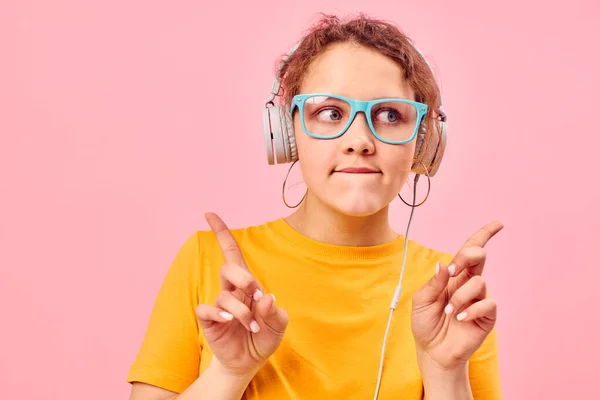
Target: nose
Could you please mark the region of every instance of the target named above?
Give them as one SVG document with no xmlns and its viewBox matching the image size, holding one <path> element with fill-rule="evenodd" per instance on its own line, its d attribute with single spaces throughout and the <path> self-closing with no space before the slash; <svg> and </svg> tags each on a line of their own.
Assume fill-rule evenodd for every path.
<svg viewBox="0 0 600 400">
<path fill-rule="evenodd" d="M 344 154 L 356 154 L 369 155 L 375 153 L 375 138 L 370 129 L 364 113 L 358 113 L 348 129 L 342 137 L 344 140 Z"/>
</svg>

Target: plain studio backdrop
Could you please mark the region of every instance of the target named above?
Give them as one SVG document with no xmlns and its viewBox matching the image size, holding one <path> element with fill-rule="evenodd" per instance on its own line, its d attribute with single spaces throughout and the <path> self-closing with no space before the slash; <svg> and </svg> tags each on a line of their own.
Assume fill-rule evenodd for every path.
<svg viewBox="0 0 600 400">
<path fill-rule="evenodd" d="M 178 248 L 195 230 L 206 229 L 204 211 L 217 211 L 232 228 L 258 224 L 288 213 L 281 200 L 281 187 L 288 165 L 267 166 L 262 135 L 262 104 L 269 95 L 276 57 L 291 47 L 320 11 L 347 14 L 356 10 L 396 22 L 415 42 L 431 62 L 441 83 L 450 129 L 449 148 L 439 174 L 433 180 L 430 200 L 416 211 L 411 238 L 436 249 L 455 253 L 466 238 L 487 221 L 501 219 L 506 228 L 488 244 L 489 260 L 484 275 L 499 306 L 498 328 L 502 384 L 506 399 L 598 399 L 600 274 L 597 262 L 600 245 L 598 150 L 600 144 L 598 122 L 600 7 L 596 0 L 551 3 L 546 1 L 388 1 L 373 5 L 357 0 L 251 2 L 43 1 L 11 1 L 0 3 L 0 398 L 120 400 L 128 397 L 127 371 L 137 352 L 157 290 Z M 397 199 L 390 206 L 394 228 L 403 233 L 409 209 Z"/>
</svg>

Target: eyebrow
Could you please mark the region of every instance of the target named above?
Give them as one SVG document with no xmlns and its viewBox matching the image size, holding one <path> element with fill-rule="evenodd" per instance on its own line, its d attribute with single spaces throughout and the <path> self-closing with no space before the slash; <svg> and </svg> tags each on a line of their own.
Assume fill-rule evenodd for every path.
<svg viewBox="0 0 600 400">
<path fill-rule="evenodd" d="M 414 100 L 408 95 L 388 94 L 390 95 L 378 96 L 371 96 L 363 101 L 367 101 L 376 100 L 390 98 L 399 98 L 403 99 Z M 320 91 L 316 90 L 314 91 L 308 91 L 298 94 L 313 94 L 311 93 L 320 94 L 332 94 L 346 97 L 354 99 L 359 101 L 359 99 L 349 95 L 340 93 L 335 91 Z"/>
<path fill-rule="evenodd" d="M 370 96 L 362 101 L 371 101 L 385 99 L 402 99 L 406 100 L 417 101 L 409 95 L 400 96 L 396 94 L 397 95 L 379 96 Z M 309 94 L 313 93 L 318 94 L 333 94 L 339 96 L 347 97 L 356 100 L 363 100 L 352 96 L 350 96 L 336 92 L 313 91 L 312 92 L 300 93 L 298 94 Z"/>
</svg>

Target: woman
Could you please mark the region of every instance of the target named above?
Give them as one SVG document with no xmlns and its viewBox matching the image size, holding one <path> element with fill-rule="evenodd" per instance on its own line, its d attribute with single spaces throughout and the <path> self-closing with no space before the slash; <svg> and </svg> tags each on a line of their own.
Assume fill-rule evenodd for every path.
<svg viewBox="0 0 600 400">
<path fill-rule="evenodd" d="M 400 191 L 410 171 L 431 176 L 439 164 L 442 147 L 438 88 L 429 66 L 403 33 L 388 23 L 361 16 L 345 22 L 326 16 L 302 39 L 294 53 L 283 59 L 278 74 L 283 89 L 280 108 L 269 108 L 266 127 L 276 135 L 291 131 L 287 146 L 279 147 L 278 158 L 289 162 L 297 158 L 308 190 L 294 214 L 263 225 L 230 231 L 219 217 L 209 212 L 206 217 L 212 231 L 196 232 L 180 249 L 158 295 L 142 347 L 127 379 L 133 383 L 131 400 L 171 399 L 407 399 L 500 399 L 495 331 L 496 305 L 487 295 L 482 274 L 485 258 L 484 244 L 503 227 L 500 223 L 490 223 L 474 234 L 454 256 L 432 250 L 411 241 L 405 251 L 405 237 L 393 231 L 388 220 L 388 206 Z M 276 113 L 294 115 L 277 128 Z"/>
</svg>

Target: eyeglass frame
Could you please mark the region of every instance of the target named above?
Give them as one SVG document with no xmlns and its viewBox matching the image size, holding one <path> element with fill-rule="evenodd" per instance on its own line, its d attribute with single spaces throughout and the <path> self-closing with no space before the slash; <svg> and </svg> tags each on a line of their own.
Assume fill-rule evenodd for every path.
<svg viewBox="0 0 600 400">
<path fill-rule="evenodd" d="M 428 105 L 423 103 L 401 98 L 387 98 L 365 101 L 356 100 L 348 97 L 326 93 L 309 93 L 295 95 L 292 99 L 292 103 L 290 107 L 290 112 L 292 116 L 297 106 L 300 114 L 302 128 L 307 135 L 314 138 L 324 140 L 337 138 L 343 135 L 349 128 L 353 122 L 357 113 L 361 112 L 365 114 L 371 132 L 380 141 L 388 144 L 397 145 L 408 143 L 415 139 L 423 119 L 426 115 L 428 111 Z M 338 134 L 331 136 L 322 136 L 311 133 L 306 127 L 304 116 L 304 106 L 307 99 L 316 96 L 324 96 L 344 101 L 348 103 L 352 109 L 346 125 Z M 375 130 L 372 122 L 371 113 L 373 106 L 386 102 L 394 102 L 410 104 L 416 108 L 417 112 L 417 117 L 414 130 L 410 138 L 400 141 L 393 141 L 385 139 L 378 135 Z"/>
</svg>

